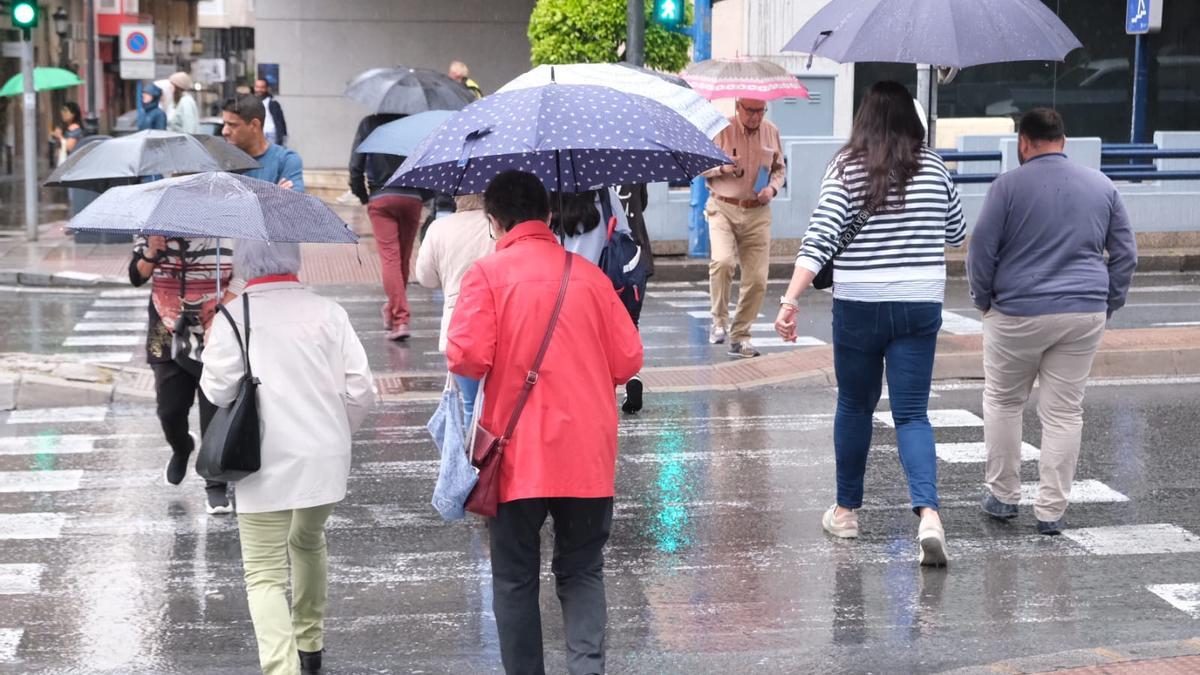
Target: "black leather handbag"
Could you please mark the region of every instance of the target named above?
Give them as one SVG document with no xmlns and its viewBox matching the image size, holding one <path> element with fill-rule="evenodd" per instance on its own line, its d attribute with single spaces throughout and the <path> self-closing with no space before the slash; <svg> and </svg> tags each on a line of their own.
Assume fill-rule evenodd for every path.
<svg viewBox="0 0 1200 675">
<path fill-rule="evenodd" d="M 829 289 L 833 284 L 834 262 L 838 256 L 846 250 L 873 214 L 874 209 L 864 204 L 850 225 L 838 238 L 836 251 L 830 259 L 814 278 L 811 285 L 817 289 Z"/>
<path fill-rule="evenodd" d="M 243 292 L 242 296 L 246 333 L 244 345 L 236 324 L 224 306 L 218 304 L 218 309 L 230 323 L 243 357 L 244 373 L 239 383 L 234 401 L 229 407 L 217 409 L 204 434 L 196 462 L 196 472 L 206 479 L 227 482 L 237 481 L 261 469 L 261 435 L 256 396 L 259 380 L 253 376 L 249 358 L 250 319 L 248 295 Z"/>
</svg>

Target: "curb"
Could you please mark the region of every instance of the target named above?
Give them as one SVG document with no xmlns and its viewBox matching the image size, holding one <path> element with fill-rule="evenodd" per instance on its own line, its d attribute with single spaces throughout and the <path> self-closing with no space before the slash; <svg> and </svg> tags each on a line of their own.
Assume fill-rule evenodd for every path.
<svg viewBox="0 0 1200 675">
<path fill-rule="evenodd" d="M 1099 666 L 1110 667 L 1118 665 L 1128 665 L 1135 668 L 1145 667 L 1150 674 L 1154 665 L 1178 658 L 1200 655 L 1200 637 L 1180 640 L 1132 644 L 1122 646 L 1090 648 L 1043 655 L 1013 658 L 985 665 L 943 671 L 940 675 L 1019 675 L 1050 672 Z"/>
<path fill-rule="evenodd" d="M 66 271 L 52 272 L 37 270 L 0 269 L 0 284 L 36 287 L 79 288 L 122 287 L 128 286 L 128 279 L 120 277 L 110 276 L 74 271 Z"/>
</svg>

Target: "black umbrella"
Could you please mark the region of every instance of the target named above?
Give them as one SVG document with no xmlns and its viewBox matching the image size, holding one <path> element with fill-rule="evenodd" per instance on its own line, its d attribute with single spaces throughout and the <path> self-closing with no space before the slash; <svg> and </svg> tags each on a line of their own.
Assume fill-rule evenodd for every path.
<svg viewBox="0 0 1200 675">
<path fill-rule="evenodd" d="M 376 68 L 362 73 L 349 84 L 343 95 L 371 108 L 376 114 L 397 114 L 408 115 L 433 110 L 460 110 L 476 100 L 475 94 L 461 84 L 445 75 L 431 69 L 415 68 Z"/>
<path fill-rule="evenodd" d="M 140 177 L 222 170 L 221 162 L 210 153 L 201 142 L 191 135 L 169 131 L 147 130 L 130 135 L 87 144 L 71 155 L 44 181 L 46 186 L 74 187 L 102 191 L 116 184 L 128 183 Z"/>
<path fill-rule="evenodd" d="M 193 135 L 217 161 L 222 170 L 230 172 L 241 172 L 256 169 L 261 167 L 259 162 L 235 145 L 227 141 L 223 137 L 209 134 L 198 134 Z"/>
</svg>

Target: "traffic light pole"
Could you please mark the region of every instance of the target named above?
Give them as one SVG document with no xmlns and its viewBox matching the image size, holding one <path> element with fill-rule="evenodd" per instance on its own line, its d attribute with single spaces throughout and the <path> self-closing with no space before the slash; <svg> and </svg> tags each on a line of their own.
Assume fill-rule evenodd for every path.
<svg viewBox="0 0 1200 675">
<path fill-rule="evenodd" d="M 95 36 L 96 32 L 95 21 L 95 0 L 86 0 L 85 5 L 86 12 L 87 48 L 87 57 L 86 61 L 87 73 L 86 82 L 88 98 L 87 112 L 84 124 L 86 135 L 94 135 L 99 133 L 99 122 L 97 114 L 98 106 L 98 92 L 100 85 L 97 80 L 95 63 L 96 49 Z M 136 103 L 140 109 L 141 104 L 140 93 Z"/>
<path fill-rule="evenodd" d="M 640 67 L 644 66 L 645 20 L 645 0 L 627 0 L 627 35 L 625 57 L 625 61 L 633 65 Z"/>
<path fill-rule="evenodd" d="M 23 134 L 22 138 L 24 161 L 24 187 L 26 236 L 29 241 L 36 241 L 38 237 L 38 190 L 37 177 L 38 153 L 36 108 L 37 100 L 34 85 L 34 48 L 30 31 L 25 29 L 22 42 L 21 61 L 23 88 Z"/>
<path fill-rule="evenodd" d="M 703 177 L 695 177 L 692 182 L 689 203 L 691 210 L 689 222 L 689 232 L 688 257 L 705 258 L 710 256 L 710 245 L 708 225 L 704 212 L 709 196 L 706 181 Z M 693 36 L 693 57 L 696 62 L 710 59 L 712 46 L 711 27 L 712 0 L 695 0 L 694 5 Z"/>
</svg>

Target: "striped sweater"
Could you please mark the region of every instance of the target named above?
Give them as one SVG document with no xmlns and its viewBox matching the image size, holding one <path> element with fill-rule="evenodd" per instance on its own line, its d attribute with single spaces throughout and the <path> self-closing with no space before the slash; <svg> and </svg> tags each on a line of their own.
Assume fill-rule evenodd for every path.
<svg viewBox="0 0 1200 675">
<path fill-rule="evenodd" d="M 920 168 L 907 187 L 905 200 L 901 202 L 895 187 L 889 195 L 885 208 L 876 210 L 850 245 L 834 262 L 834 298 L 868 302 L 902 301 L 913 302 L 943 302 L 946 272 L 945 246 L 962 246 L 965 236 L 965 222 L 957 190 L 942 158 L 923 147 L 920 153 Z M 867 181 L 866 171 L 856 163 L 849 163 L 839 171 L 840 154 L 831 163 L 823 180 L 821 193 L 797 257 L 796 265 L 817 273 L 836 252 L 837 239 L 852 222 L 863 205 Z"/>
</svg>

